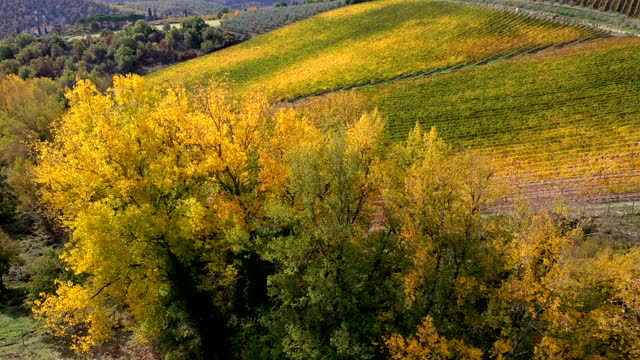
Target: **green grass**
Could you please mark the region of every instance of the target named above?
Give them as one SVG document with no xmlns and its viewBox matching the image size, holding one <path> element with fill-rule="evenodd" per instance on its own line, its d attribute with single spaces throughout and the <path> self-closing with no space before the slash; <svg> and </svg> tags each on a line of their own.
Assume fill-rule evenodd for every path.
<svg viewBox="0 0 640 360">
<path fill-rule="evenodd" d="M 320 91 L 367 83 L 459 65 L 468 64 L 530 49 L 602 35 L 593 30 L 562 25 L 513 13 L 457 4 L 414 0 L 385 0 L 349 6 L 325 13 L 258 37 L 239 45 L 153 73 L 148 77 L 152 84 L 165 84 L 169 81 L 192 84 L 206 81 L 213 78 L 228 78 L 239 92 L 248 92 L 263 88 L 272 99 L 287 99 Z"/>
<path fill-rule="evenodd" d="M 0 359 L 50 360 L 63 359 L 71 359 L 61 352 L 59 348 L 49 336 L 44 335 L 38 323 L 30 317 L 30 312 L 23 306 L 24 296 L 24 292 L 19 288 L 8 288 L 0 297 Z"/>
</svg>

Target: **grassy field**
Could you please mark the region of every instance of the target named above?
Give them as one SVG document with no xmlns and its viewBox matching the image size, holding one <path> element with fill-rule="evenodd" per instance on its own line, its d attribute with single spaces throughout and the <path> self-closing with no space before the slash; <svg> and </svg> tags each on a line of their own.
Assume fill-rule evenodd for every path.
<svg viewBox="0 0 640 360">
<path fill-rule="evenodd" d="M 23 360 L 64 360 L 73 358 L 67 349 L 56 343 L 52 337 L 45 334 L 39 323 L 31 317 L 30 305 L 27 304 L 28 291 L 25 282 L 25 275 L 29 272 L 28 268 L 41 254 L 49 239 L 46 230 L 40 225 L 24 225 L 29 223 L 29 219 L 21 218 L 14 225 L 25 233 L 16 236 L 22 248 L 21 256 L 24 262 L 23 266 L 13 267 L 9 274 L 4 276 L 4 282 L 7 288 L 0 292 L 0 359 Z M 25 230 L 31 226 L 30 230 Z"/>
<path fill-rule="evenodd" d="M 25 359 L 51 360 L 68 359 L 55 344 L 52 339 L 42 334 L 42 331 L 34 320 L 30 318 L 29 313 L 19 310 L 15 307 L 4 305 L 0 307 L 0 358 L 16 360 Z"/>
<path fill-rule="evenodd" d="M 599 40 L 442 75 L 365 88 L 354 93 L 372 108 L 377 107 L 389 121 L 389 137 L 394 140 L 402 140 L 417 121 L 427 127 L 435 126 L 446 140 L 458 148 L 476 149 L 496 159 L 502 176 L 521 184 L 538 184 L 548 191 L 590 193 L 622 193 L 640 190 L 640 104 L 638 97 L 640 89 L 640 39 L 624 37 Z"/>
<path fill-rule="evenodd" d="M 266 90 L 272 99 L 286 99 L 319 91 L 366 83 L 458 65 L 467 64 L 532 49 L 602 35 L 594 30 L 565 26 L 513 13 L 448 3 L 431 2 L 419 0 L 391 0 L 366 3 L 337 9 L 255 38 L 240 45 L 162 70 L 149 76 L 151 83 L 163 84 L 169 81 L 195 83 L 222 77 L 233 82 L 238 90 L 246 92 L 261 88 Z"/>
</svg>

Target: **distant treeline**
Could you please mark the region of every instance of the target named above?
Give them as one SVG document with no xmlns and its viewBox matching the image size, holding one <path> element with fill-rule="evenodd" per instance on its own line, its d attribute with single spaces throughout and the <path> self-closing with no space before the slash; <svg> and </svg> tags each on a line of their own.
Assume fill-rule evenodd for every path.
<svg viewBox="0 0 640 360">
<path fill-rule="evenodd" d="M 92 80 L 104 88 L 109 86 L 111 77 L 115 74 L 130 73 L 143 73 L 150 68 L 186 60 L 245 40 L 244 36 L 208 26 L 201 18 L 195 17 L 182 22 L 180 28 L 171 28 L 167 25 L 163 30 L 158 30 L 142 20 L 138 20 L 134 25 L 126 25 L 118 32 L 105 31 L 98 37 L 89 36 L 68 40 L 56 35 L 38 37 L 31 34 L 21 34 L 14 38 L 0 42 L 0 74 L 16 74 L 22 78 L 41 77 L 56 79 L 64 86 L 72 86 L 78 77 Z"/>
<path fill-rule="evenodd" d="M 95 24 L 96 27 L 100 27 L 102 29 L 110 29 L 114 30 L 119 29 L 127 23 L 134 23 L 138 20 L 144 20 L 145 16 L 137 14 L 100 14 L 93 16 L 83 17 L 78 20 L 78 23 L 85 26 Z"/>
<path fill-rule="evenodd" d="M 0 38 L 25 33 L 45 34 L 57 27 L 76 23 L 80 18 L 100 14 L 108 14 L 118 12 L 115 8 L 102 3 L 91 0 L 58 0 L 54 1 L 22 0 L 2 0 L 0 3 Z"/>
<path fill-rule="evenodd" d="M 224 5 L 222 1 L 188 0 L 163 0 L 159 1 L 155 0 L 102 0 L 108 3 L 115 5 L 120 10 L 124 12 L 134 12 L 140 14 L 147 15 L 150 9 L 154 17 L 168 17 L 183 16 L 206 15 L 215 14 L 227 7 L 242 7 L 229 4 Z"/>
</svg>

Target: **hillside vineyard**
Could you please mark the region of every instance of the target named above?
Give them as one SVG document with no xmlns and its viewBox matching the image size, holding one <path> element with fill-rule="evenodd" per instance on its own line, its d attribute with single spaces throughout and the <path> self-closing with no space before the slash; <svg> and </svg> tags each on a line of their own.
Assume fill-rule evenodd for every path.
<svg viewBox="0 0 640 360">
<path fill-rule="evenodd" d="M 389 121 L 387 136 L 390 141 L 401 141 L 417 121 L 426 127 L 435 126 L 445 139 L 459 149 L 468 148 L 493 157 L 500 166 L 499 177 L 515 191 L 519 189 L 540 200 L 549 200 L 559 196 L 585 200 L 601 201 L 636 192 L 640 187 L 637 180 L 637 101 L 631 100 L 637 91 L 638 41 L 632 38 L 605 39 L 606 32 L 582 26 L 569 26 L 512 12 L 439 2 L 396 0 L 362 4 L 332 11 L 253 39 L 238 46 L 152 74 L 149 78 L 152 84 L 174 81 L 192 84 L 215 78 L 228 79 L 237 92 L 248 93 L 263 88 L 271 100 L 298 100 L 314 96 L 332 97 L 334 92 L 350 90 L 369 111 L 377 107 Z"/>
</svg>

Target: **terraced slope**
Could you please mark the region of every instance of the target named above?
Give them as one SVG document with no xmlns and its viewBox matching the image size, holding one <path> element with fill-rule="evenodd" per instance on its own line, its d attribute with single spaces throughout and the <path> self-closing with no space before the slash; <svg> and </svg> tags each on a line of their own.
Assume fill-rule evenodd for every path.
<svg viewBox="0 0 640 360">
<path fill-rule="evenodd" d="M 496 158 L 502 177 L 535 192 L 582 196 L 590 194 L 601 197 L 608 193 L 621 194 L 640 191 L 640 58 L 640 38 L 609 38 L 456 72 L 444 75 L 405 81 L 360 89 L 354 92 L 372 107 L 378 107 L 390 123 L 389 137 L 395 140 L 403 139 L 417 121 L 428 127 L 435 126 L 444 138 L 458 148 L 473 148 Z"/>
<path fill-rule="evenodd" d="M 162 84 L 168 81 L 192 83 L 214 78 L 227 77 L 243 92 L 263 87 L 273 99 L 287 99 L 324 90 L 345 87 L 466 64 L 470 64 L 511 54 L 587 38 L 602 36 L 601 32 L 584 28 L 570 27 L 513 13 L 456 4 L 415 0 L 385 0 L 344 7 L 294 24 L 222 51 L 165 69 L 149 76 L 151 83 Z"/>
</svg>

